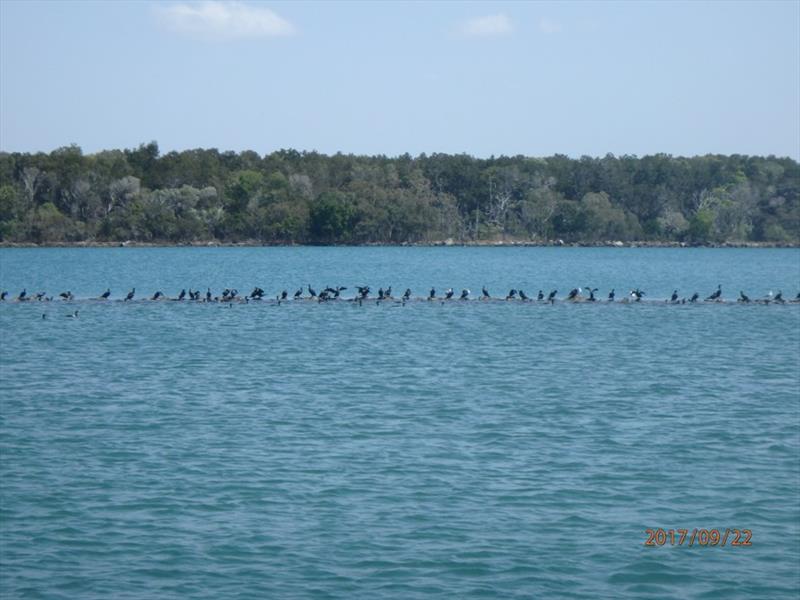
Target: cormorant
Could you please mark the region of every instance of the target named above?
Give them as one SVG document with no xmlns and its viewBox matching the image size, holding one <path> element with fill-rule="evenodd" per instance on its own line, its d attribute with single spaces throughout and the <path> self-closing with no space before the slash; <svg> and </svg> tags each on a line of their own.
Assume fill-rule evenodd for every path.
<svg viewBox="0 0 800 600">
<path fill-rule="evenodd" d="M 431 288 L 428 299 L 431 300 L 435 298 L 436 296 L 435 288 Z"/>
<path fill-rule="evenodd" d="M 529 299 L 522 289 L 519 289 L 518 292 L 519 296 L 522 301 L 526 301 Z"/>
<path fill-rule="evenodd" d="M 40 292 L 35 295 L 35 297 L 37 301 L 42 301 L 43 297 L 44 299 L 46 295 L 46 292 Z"/>
<path fill-rule="evenodd" d="M 578 295 L 580 291 L 580 288 L 573 288 L 569 293 L 567 299 L 568 300 L 574 300 Z"/>
<path fill-rule="evenodd" d="M 65 300 L 72 300 L 73 296 L 71 292 L 67 291 L 68 292 L 63 292 L 58 295 L 63 298 Z"/>
<path fill-rule="evenodd" d="M 212 295 L 210 289 L 211 288 L 207 288 L 206 298 L 206 302 L 211 302 L 212 300 Z"/>
<path fill-rule="evenodd" d="M 461 293 L 460 299 L 463 300 L 467 300 L 470 293 L 470 290 L 466 289 L 463 289 Z"/>
<path fill-rule="evenodd" d="M 404 293 L 403 296 L 403 300 L 409 300 L 411 296 L 412 293 L 410 288 L 407 288 Z"/>
<path fill-rule="evenodd" d="M 742 291 L 740 289 L 740 297 L 737 302 L 748 303 L 751 301 L 749 297 Z"/>
<path fill-rule="evenodd" d="M 8 293 L 7 291 L 2 291 L 4 292 L 0 293 L 0 301 L 5 301 L 6 297 L 7 297 Z"/>
<path fill-rule="evenodd" d="M 108 289 L 102 294 L 101 294 L 100 298 L 104 299 L 108 299 L 111 293 L 110 290 L 110 288 L 106 288 Z"/>
<path fill-rule="evenodd" d="M 316 292 L 310 287 L 310 284 L 308 284 L 308 291 L 311 297 L 313 298 L 317 296 Z"/>
<path fill-rule="evenodd" d="M 781 304 L 785 303 L 784 299 L 782 297 L 782 291 L 779 291 L 777 295 L 775 295 L 774 300 L 774 302 L 781 303 Z"/>
<path fill-rule="evenodd" d="M 151 300 L 157 300 L 162 297 L 163 297 L 163 293 L 160 291 L 156 291 L 154 295 L 152 296 Z"/>
<path fill-rule="evenodd" d="M 280 295 L 280 300 L 286 300 L 288 296 L 288 292 L 285 290 L 283 290 Z"/>
<path fill-rule="evenodd" d="M 19 301 L 21 301 L 25 299 L 27 294 L 26 289 L 26 287 L 19 295 L 17 299 Z"/>
<path fill-rule="evenodd" d="M 125 299 L 125 301 L 132 301 L 135 295 L 135 288 L 132 288 L 132 289 L 127 295 Z"/>
<path fill-rule="evenodd" d="M 483 298 L 488 299 L 491 297 L 488 291 L 484 285 L 482 288 L 482 294 Z"/>
<path fill-rule="evenodd" d="M 302 286 L 301 288 L 297 290 L 294 294 L 294 299 L 297 299 L 301 297 L 303 292 Z"/>
<path fill-rule="evenodd" d="M 678 295 L 677 290 L 674 290 L 674 291 L 670 299 L 670 302 L 676 302 L 678 299 Z"/>
<path fill-rule="evenodd" d="M 515 289 L 511 289 L 506 297 L 506 300 L 511 300 L 516 298 L 517 294 L 517 290 Z"/>
<path fill-rule="evenodd" d="M 642 297 L 646 294 L 638 288 L 635 288 L 637 289 L 631 291 L 631 296 L 634 297 L 636 302 L 640 302 Z"/>
<path fill-rule="evenodd" d="M 718 289 L 705 299 L 707 301 L 716 301 L 720 299 L 721 297 L 721 284 L 718 284 Z"/>
<path fill-rule="evenodd" d="M 181 301 L 185 298 L 186 294 L 186 290 L 184 289 L 182 289 L 182 290 L 178 296 L 177 300 Z"/>
<path fill-rule="evenodd" d="M 384 291 L 382 287 L 380 287 L 378 291 L 378 300 L 383 300 L 384 298 Z"/>
<path fill-rule="evenodd" d="M 612 289 L 608 296 L 608 301 L 613 302 L 615 299 L 615 289 Z"/>
<path fill-rule="evenodd" d="M 540 289 L 537 296 L 537 300 L 541 301 L 542 300 L 544 299 L 544 295 L 542 290 Z"/>
<path fill-rule="evenodd" d="M 590 294 L 587 300 L 588 301 L 592 302 L 596 301 L 594 294 L 597 290 L 598 292 L 598 288 L 594 288 L 588 287 L 587 288 Z"/>
<path fill-rule="evenodd" d="M 689 301 L 690 303 L 694 303 L 699 299 L 699 295 L 696 291 L 692 296 Z"/>
<path fill-rule="evenodd" d="M 451 299 L 454 293 L 452 288 L 450 288 L 446 291 L 445 298 L 447 299 Z"/>
<path fill-rule="evenodd" d="M 550 292 L 550 293 L 547 300 L 552 303 L 555 301 L 556 293 L 557 295 L 557 290 L 554 290 Z"/>
</svg>

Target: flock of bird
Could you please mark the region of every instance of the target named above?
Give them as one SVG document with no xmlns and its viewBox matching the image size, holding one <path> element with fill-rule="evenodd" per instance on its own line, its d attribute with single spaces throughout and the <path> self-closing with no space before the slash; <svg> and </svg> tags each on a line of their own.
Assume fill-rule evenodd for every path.
<svg viewBox="0 0 800 600">
<path fill-rule="evenodd" d="M 392 296 L 392 287 L 378 289 L 374 296 L 370 286 L 355 286 L 356 294 L 349 298 L 342 297 L 340 293 L 348 289 L 341 286 L 327 287 L 318 293 L 309 284 L 301 287 L 291 296 L 291 300 L 301 300 L 323 302 L 344 300 L 361 304 L 365 301 L 374 300 L 378 303 L 387 301 L 404 303 L 415 300 L 439 301 L 444 302 L 454 300 L 469 301 L 472 291 L 464 288 L 458 297 L 452 288 L 448 288 L 442 295 L 437 295 L 436 288 L 431 288 L 426 297 L 413 297 L 411 288 L 406 289 L 400 298 Z M 147 299 L 151 301 L 185 301 L 227 303 L 269 300 L 262 288 L 256 286 L 250 294 L 243 296 L 235 289 L 224 289 L 220 295 L 214 295 L 209 287 L 204 294 L 200 290 L 182 289 L 176 297 L 169 297 L 159 290 Z M 478 300 L 496 300 L 549 303 L 554 304 L 557 300 L 558 289 L 545 294 L 541 289 L 534 297 L 529 297 L 522 289 L 512 288 L 505 296 L 493 297 L 484 285 Z M 598 289 L 590 286 L 574 288 L 561 300 L 571 302 L 596 302 Z M 741 290 L 736 302 L 740 303 L 785 304 L 781 290 L 776 294 L 770 292 L 764 297 L 753 300 Z M 29 295 L 25 288 L 15 297 L 10 301 L 25 302 L 34 301 L 45 302 L 54 301 L 53 297 L 41 292 Z M 700 299 L 699 293 L 695 292 L 688 298 L 679 296 L 678 290 L 674 290 L 670 298 L 664 301 L 673 304 L 697 303 Z M 637 287 L 619 301 L 622 302 L 641 302 L 646 293 Z M 715 291 L 705 298 L 704 302 L 723 302 L 721 284 Z M 286 289 L 275 296 L 277 304 L 290 300 L 290 295 Z M 64 301 L 77 300 L 71 291 L 65 291 L 58 294 L 58 298 Z M 126 303 L 136 299 L 136 289 L 132 288 L 123 298 Z M 89 300 L 111 300 L 110 288 L 97 297 Z M 606 302 L 614 302 L 617 296 L 613 288 L 606 298 Z M 3 290 L 0 294 L 0 301 L 5 302 L 10 294 Z M 799 294 L 789 303 L 800 303 Z M 73 316 L 77 317 L 77 310 Z"/>
</svg>

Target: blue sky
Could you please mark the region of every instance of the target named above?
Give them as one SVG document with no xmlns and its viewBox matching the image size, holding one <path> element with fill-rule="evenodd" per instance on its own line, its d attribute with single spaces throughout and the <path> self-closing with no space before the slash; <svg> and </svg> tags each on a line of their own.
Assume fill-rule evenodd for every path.
<svg viewBox="0 0 800 600">
<path fill-rule="evenodd" d="M 0 149 L 6 151 L 48 151 L 74 142 L 87 153 L 157 140 L 162 151 L 204 147 L 265 153 L 282 148 L 365 154 L 469 153 L 475 155 L 585 155 L 666 153 L 689 156 L 709 153 L 772 154 L 800 159 L 800 2 L 466 2 L 66 2 L 0 0 Z"/>
</svg>

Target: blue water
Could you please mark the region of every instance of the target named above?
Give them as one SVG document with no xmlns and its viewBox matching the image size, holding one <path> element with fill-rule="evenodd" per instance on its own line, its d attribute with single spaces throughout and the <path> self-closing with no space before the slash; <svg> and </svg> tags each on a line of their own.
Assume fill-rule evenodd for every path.
<svg viewBox="0 0 800 600">
<path fill-rule="evenodd" d="M 729 301 L 742 289 L 754 299 L 781 289 L 788 300 L 800 291 L 800 250 L 520 248 L 303 248 L 139 249 L 0 249 L 0 287 L 12 293 L 72 290 L 78 302 L 0 303 L 0 598 L 639 598 L 797 598 L 800 593 L 800 305 L 663 304 L 671 292 L 710 294 L 719 283 Z M 181 288 L 263 287 L 269 296 L 309 283 L 313 286 L 370 284 L 425 295 L 430 287 L 480 290 L 484 284 L 497 296 L 521 285 L 528 294 L 595 285 L 602 299 L 613 286 L 621 297 L 634 286 L 647 291 L 641 304 L 383 303 L 210 304 L 86 301 L 110 287 L 115 300 L 135 286 L 141 298 L 159 289 L 174 297 Z M 645 528 L 750 528 L 752 547 L 645 547 Z"/>
</svg>

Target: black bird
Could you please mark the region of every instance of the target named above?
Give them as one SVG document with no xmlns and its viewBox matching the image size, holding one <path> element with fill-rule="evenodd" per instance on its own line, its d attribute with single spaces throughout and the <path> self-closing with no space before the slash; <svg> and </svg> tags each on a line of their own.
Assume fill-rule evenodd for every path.
<svg viewBox="0 0 800 600">
<path fill-rule="evenodd" d="M 460 299 L 463 300 L 467 300 L 470 293 L 470 290 L 466 289 L 463 289 L 461 293 Z"/>
<path fill-rule="evenodd" d="M 429 293 L 429 300 L 431 300 L 435 298 L 436 296 L 435 288 L 431 288 L 430 292 Z"/>
<path fill-rule="evenodd" d="M 288 292 L 285 290 L 283 290 L 280 295 L 280 299 L 282 300 L 286 300 L 288 296 Z"/>
<path fill-rule="evenodd" d="M 295 292 L 293 297 L 296 299 L 300 298 L 302 295 L 303 291 L 302 287 Z"/>
<path fill-rule="evenodd" d="M 705 299 L 707 301 L 717 301 L 721 296 L 721 285 L 722 284 L 718 285 L 718 289 Z"/>
<path fill-rule="evenodd" d="M 385 296 L 385 294 L 383 289 L 381 286 L 378 291 L 378 300 L 383 300 Z"/>
<path fill-rule="evenodd" d="M 367 298 L 370 291 L 370 287 L 368 286 L 355 286 L 358 291 L 358 297 L 363 300 Z"/>
<path fill-rule="evenodd" d="M 310 284 L 308 284 L 308 291 L 311 297 L 313 298 L 317 296 L 316 292 L 310 287 Z"/>
<path fill-rule="evenodd" d="M 69 318 L 78 318 L 78 310 L 76 310 L 71 314 L 67 314 L 66 317 Z"/>
<path fill-rule="evenodd" d="M 526 301 L 529 299 L 526 295 L 522 289 L 521 288 L 518 292 L 519 296 L 521 300 Z"/>
<path fill-rule="evenodd" d="M 446 291 L 445 298 L 447 299 L 451 299 L 454 293 L 452 288 L 450 288 Z"/>
<path fill-rule="evenodd" d="M 580 288 L 573 288 L 569 293 L 567 299 L 570 300 L 574 300 L 578 295 L 580 291 Z"/>
<path fill-rule="evenodd" d="M 594 294 L 597 290 L 598 292 L 598 288 L 591 288 L 590 286 L 586 288 L 589 292 L 589 296 L 587 300 L 588 301 L 592 302 L 596 301 Z"/>
<path fill-rule="evenodd" d="M 0 301 L 5 301 L 6 297 L 7 297 L 8 293 L 7 291 L 2 291 L 4 292 L 0 293 Z"/>
<path fill-rule="evenodd" d="M 412 293 L 410 288 L 407 288 L 404 293 L 403 296 L 403 300 L 409 300 L 411 296 Z"/>
<path fill-rule="evenodd" d="M 616 290 L 612 289 L 608 296 L 608 301 L 613 302 L 615 299 L 615 291 Z"/>
<path fill-rule="evenodd" d="M 638 288 L 635 288 L 637 289 L 631 291 L 631 296 L 634 297 L 636 302 L 640 302 L 642 297 L 646 294 Z"/>
<path fill-rule="evenodd" d="M 162 297 L 163 297 L 163 293 L 160 291 L 156 291 L 154 295 L 152 296 L 151 300 L 157 300 Z"/>
<path fill-rule="evenodd" d="M 63 292 L 58 295 L 63 298 L 65 300 L 72 300 L 73 296 L 71 292 L 67 291 L 68 292 Z"/>
<path fill-rule="evenodd" d="M 506 300 L 511 300 L 516 298 L 517 294 L 517 290 L 515 289 L 511 289 L 506 297 Z"/>
<path fill-rule="evenodd" d="M 17 299 L 18 301 L 24 300 L 27 294 L 26 289 L 23 289 L 23 290 L 19 295 Z"/>
<path fill-rule="evenodd" d="M 699 299 L 699 295 L 696 291 L 692 296 L 689 301 L 690 303 L 694 303 Z"/>
<path fill-rule="evenodd" d="M 800 292 L 798 292 L 798 293 L 794 300 L 790 301 L 796 303 L 800 303 Z"/>
<path fill-rule="evenodd" d="M 101 294 L 100 298 L 104 299 L 108 299 L 111 293 L 110 290 L 110 288 L 106 288 L 108 289 L 102 294 Z"/>
<path fill-rule="evenodd" d="M 773 301 L 781 304 L 785 303 L 785 301 L 782 297 L 782 291 L 779 291 L 777 295 L 776 294 L 773 300 Z"/>
<path fill-rule="evenodd" d="M 210 289 L 211 288 L 207 288 L 206 298 L 206 302 L 211 302 L 212 298 L 212 295 Z"/>
<path fill-rule="evenodd" d="M 184 299 L 186 295 L 186 291 L 187 290 L 183 289 L 182 290 L 178 296 L 178 300 L 180 301 Z"/>
<path fill-rule="evenodd" d="M 557 292 L 557 290 L 554 290 L 550 292 L 550 293 L 547 300 L 552 303 L 554 302 Z"/>
<path fill-rule="evenodd" d="M 748 303 L 751 301 L 749 297 L 742 291 L 740 289 L 740 297 L 737 302 Z"/>
<path fill-rule="evenodd" d="M 128 301 L 133 300 L 133 299 L 135 295 L 135 288 L 132 288 L 132 289 L 127 295 L 125 299 L 125 301 Z"/>
<path fill-rule="evenodd" d="M 674 291 L 670 299 L 670 301 L 674 303 L 675 302 L 678 300 L 678 295 L 677 290 L 674 290 Z"/>
<path fill-rule="evenodd" d="M 46 292 L 40 292 L 35 295 L 35 297 L 37 301 L 42 301 L 43 297 L 44 299 L 46 295 Z"/>
<path fill-rule="evenodd" d="M 539 290 L 537 297 L 537 301 L 538 299 L 540 301 L 544 299 L 544 295 L 542 290 Z"/>
<path fill-rule="evenodd" d="M 392 298 L 392 288 L 390 285 L 385 291 L 384 295 L 386 299 L 387 298 Z"/>
<path fill-rule="evenodd" d="M 482 294 L 483 298 L 488 299 L 491 297 L 488 291 L 484 285 L 482 288 Z"/>
<path fill-rule="evenodd" d="M 339 298 L 340 296 L 341 291 L 343 291 L 347 289 L 346 287 L 341 286 L 337 286 L 334 290 L 334 298 Z"/>
</svg>

